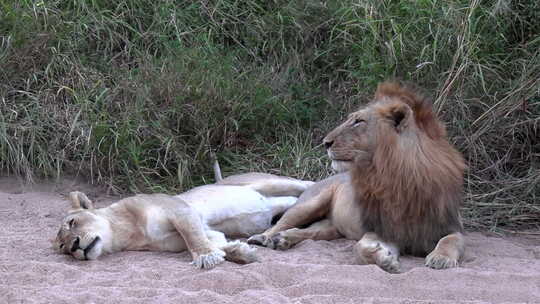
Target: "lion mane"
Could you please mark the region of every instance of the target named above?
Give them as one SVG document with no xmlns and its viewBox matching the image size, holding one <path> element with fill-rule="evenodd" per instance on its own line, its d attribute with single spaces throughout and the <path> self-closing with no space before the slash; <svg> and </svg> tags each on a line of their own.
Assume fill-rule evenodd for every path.
<svg viewBox="0 0 540 304">
<path fill-rule="evenodd" d="M 394 124 L 380 124 L 376 131 L 377 144 L 374 148 L 372 160 L 368 162 L 361 159 L 355 161 L 351 169 L 351 181 L 355 190 L 356 199 L 362 211 L 362 224 L 365 230 L 375 232 L 385 240 L 393 242 L 401 248 L 403 252 L 415 255 L 424 255 L 432 250 L 440 239 L 450 233 L 463 231 L 459 211 L 459 207 L 462 200 L 463 176 L 466 165 L 461 155 L 448 141 L 445 127 L 439 120 L 433 110 L 431 103 L 410 89 L 396 83 L 386 82 L 378 86 L 373 104 L 385 100 L 379 109 L 381 116 L 393 120 Z M 397 131 L 388 129 L 394 126 Z M 408 115 L 414 116 L 407 120 Z"/>
</svg>

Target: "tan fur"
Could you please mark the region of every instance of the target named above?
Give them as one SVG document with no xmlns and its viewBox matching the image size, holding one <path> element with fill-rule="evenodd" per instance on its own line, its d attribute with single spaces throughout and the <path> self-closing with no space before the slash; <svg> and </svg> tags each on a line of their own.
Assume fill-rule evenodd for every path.
<svg viewBox="0 0 540 304">
<path fill-rule="evenodd" d="M 201 186 L 176 196 L 162 194 L 138 195 L 121 200 L 107 207 L 96 209 L 86 195 L 80 192 L 70 192 L 72 208 L 64 218 L 54 244 L 55 249 L 62 253 L 69 254 L 80 260 L 93 260 L 104 254 L 127 250 L 179 251 L 188 250 L 192 255 L 194 265 L 199 268 L 212 268 L 226 259 L 238 263 L 250 263 L 258 260 L 252 248 L 241 242 L 228 242 L 224 235 L 241 236 L 254 232 L 258 233 L 269 227 L 272 217 L 281 212 L 296 201 L 296 197 L 314 183 L 267 174 L 248 173 L 222 179 L 217 184 Z M 265 197 L 260 193 L 272 193 Z"/>
<path fill-rule="evenodd" d="M 287 211 L 275 225 L 263 233 L 249 237 L 248 243 L 277 249 L 286 250 L 305 239 L 330 240 L 344 237 L 349 239 L 360 240 L 364 233 L 363 228 L 359 224 L 361 220 L 361 213 L 354 199 L 354 193 L 348 173 L 341 173 L 318 182 L 306 190 L 299 198 L 297 203 Z"/>
<path fill-rule="evenodd" d="M 366 230 L 375 232 L 383 239 L 397 244 L 402 251 L 416 255 L 424 255 L 432 251 L 441 238 L 451 233 L 463 231 L 459 216 L 459 208 L 462 198 L 463 173 L 465 165 L 460 153 L 452 147 L 448 141 L 444 127 L 434 114 L 429 103 L 412 92 L 396 84 L 386 83 L 378 87 L 375 102 L 371 105 L 382 119 L 376 129 L 377 144 L 371 147 L 370 153 L 372 157 L 370 162 L 356 162 L 351 172 L 358 200 L 363 212 L 363 225 Z M 396 123 L 396 118 L 402 119 Z"/>
<path fill-rule="evenodd" d="M 287 211 L 280 222 L 262 235 L 253 237 L 247 242 L 279 248 L 279 244 L 289 244 L 288 239 L 298 240 L 297 231 L 288 229 L 311 223 L 318 218 L 327 218 L 340 234 L 353 239 L 361 239 L 357 246 L 358 258 L 365 263 L 374 263 L 391 272 L 397 271 L 399 251 L 416 255 L 428 255 L 426 265 L 435 268 L 455 267 L 464 250 L 462 231 L 459 213 L 462 193 L 463 173 L 466 167 L 461 155 L 448 141 L 445 128 L 435 115 L 429 102 L 412 91 L 395 83 L 382 83 L 378 88 L 374 100 L 365 107 L 350 115 L 346 121 L 328 134 L 324 140 L 334 169 L 350 171 L 351 180 L 342 182 L 339 187 L 326 185 L 328 194 L 325 198 L 309 197 L 309 190 L 301 196 L 297 205 Z M 352 194 L 340 197 L 348 202 L 337 200 L 336 189 L 348 189 Z M 370 232 L 362 239 L 364 232 Z"/>
</svg>

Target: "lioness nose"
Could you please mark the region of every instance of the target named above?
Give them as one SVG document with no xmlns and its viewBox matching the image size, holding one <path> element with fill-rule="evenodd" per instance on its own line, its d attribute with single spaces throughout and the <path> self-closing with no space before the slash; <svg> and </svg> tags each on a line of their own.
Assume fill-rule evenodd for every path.
<svg viewBox="0 0 540 304">
<path fill-rule="evenodd" d="M 327 140 L 323 141 L 324 145 L 325 145 L 326 149 L 328 149 L 332 146 L 334 142 L 332 141 L 325 141 Z"/>
</svg>

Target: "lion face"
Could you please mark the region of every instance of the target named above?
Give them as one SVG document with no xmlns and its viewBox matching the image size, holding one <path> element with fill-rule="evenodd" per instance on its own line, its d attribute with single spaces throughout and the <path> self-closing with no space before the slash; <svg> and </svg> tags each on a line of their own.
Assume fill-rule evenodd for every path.
<svg viewBox="0 0 540 304">
<path fill-rule="evenodd" d="M 110 241 L 111 231 L 109 222 L 104 217 L 97 214 L 88 198 L 84 197 L 87 201 L 80 203 L 79 197 L 71 197 L 73 207 L 64 218 L 53 244 L 54 249 L 60 253 L 68 254 L 79 260 L 92 260 L 96 259 L 103 253 L 106 246 Z"/>
<path fill-rule="evenodd" d="M 358 111 L 350 114 L 346 121 L 332 131 L 323 139 L 328 155 L 332 161 L 332 167 L 335 171 L 340 172 L 346 171 L 352 168 L 355 163 L 356 167 L 361 166 L 363 162 L 370 162 L 375 152 L 376 148 L 380 146 L 380 141 L 390 139 L 396 136 L 402 135 L 414 127 L 414 123 L 411 119 L 412 115 L 412 109 L 400 100 L 396 98 L 389 97 L 377 99 Z"/>
</svg>

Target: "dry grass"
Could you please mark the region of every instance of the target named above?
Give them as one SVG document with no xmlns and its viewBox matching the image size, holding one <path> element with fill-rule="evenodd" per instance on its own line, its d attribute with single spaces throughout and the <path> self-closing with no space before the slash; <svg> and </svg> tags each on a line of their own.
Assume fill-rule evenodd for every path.
<svg viewBox="0 0 540 304">
<path fill-rule="evenodd" d="M 0 1 L 0 170 L 23 176 L 30 181 L 36 177 L 57 177 L 64 173 L 81 174 L 118 192 L 180 191 L 208 181 L 211 175 L 210 151 L 215 150 L 226 174 L 257 170 L 319 180 L 331 173 L 319 141 L 345 114 L 369 99 L 377 82 L 394 77 L 414 83 L 425 89 L 449 128 L 452 139 L 467 158 L 470 168 L 466 183 L 464 213 L 467 225 L 474 228 L 509 229 L 540 226 L 540 207 L 540 21 L 538 1 L 347 1 L 330 2 L 296 1 L 150 1 L 146 0 L 84 1 Z"/>
</svg>

